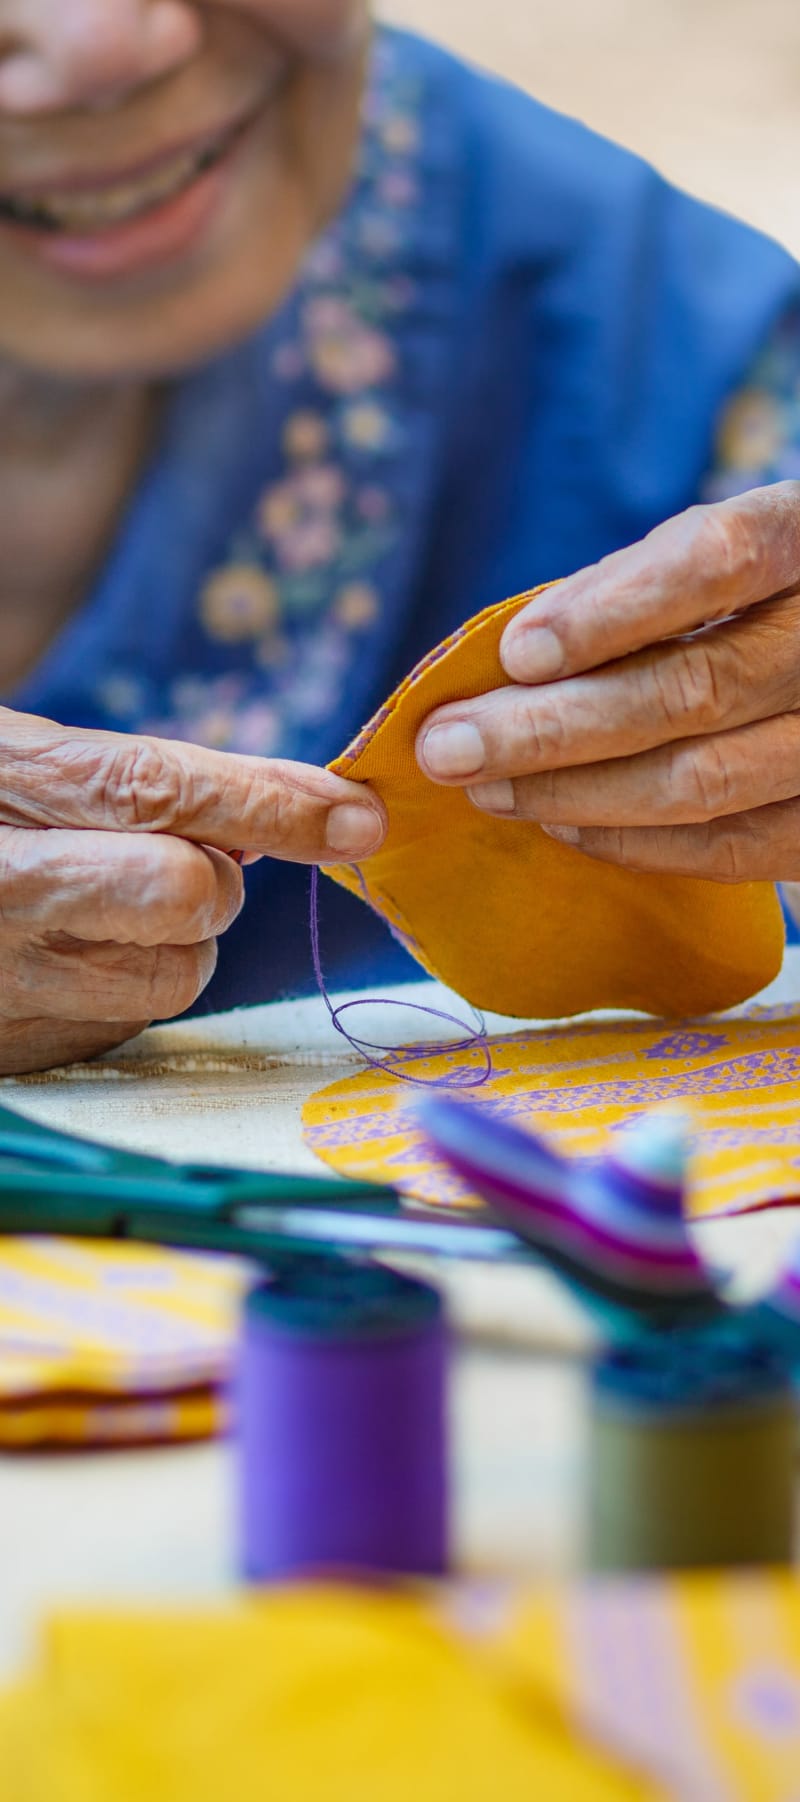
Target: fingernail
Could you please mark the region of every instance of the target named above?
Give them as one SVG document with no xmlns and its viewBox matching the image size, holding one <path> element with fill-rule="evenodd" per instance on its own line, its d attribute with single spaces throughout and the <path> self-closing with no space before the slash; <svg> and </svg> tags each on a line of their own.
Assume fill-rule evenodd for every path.
<svg viewBox="0 0 800 1802">
<path fill-rule="evenodd" d="M 515 680 L 533 683 L 552 681 L 563 671 L 564 655 L 561 643 L 555 632 L 548 627 L 521 627 L 509 632 L 502 648 L 502 660 L 505 671 Z"/>
<path fill-rule="evenodd" d="M 542 829 L 549 837 L 567 845 L 577 846 L 580 841 L 580 830 L 572 826 L 556 826 L 542 824 Z"/>
<path fill-rule="evenodd" d="M 354 857 L 367 854 L 378 847 L 383 837 L 383 823 L 378 814 L 372 808 L 350 803 L 344 803 L 333 806 L 327 817 L 326 840 L 329 849 L 343 855 Z"/>
<path fill-rule="evenodd" d="M 471 801 L 480 809 L 507 814 L 513 813 L 515 806 L 515 796 L 513 784 L 510 780 L 500 779 L 470 787 L 466 791 Z"/>
<path fill-rule="evenodd" d="M 475 774 L 483 767 L 485 760 L 484 744 L 478 728 L 470 722 L 462 721 L 434 726 L 425 735 L 422 745 L 422 753 L 425 763 L 432 774 L 445 777 Z"/>
</svg>

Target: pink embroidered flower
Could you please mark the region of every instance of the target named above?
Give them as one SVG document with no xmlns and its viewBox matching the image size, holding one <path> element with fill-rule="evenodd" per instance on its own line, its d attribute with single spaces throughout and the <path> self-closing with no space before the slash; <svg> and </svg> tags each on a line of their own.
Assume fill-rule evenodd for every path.
<svg viewBox="0 0 800 1802">
<path fill-rule="evenodd" d="M 266 701 L 254 701 L 241 708 L 237 714 L 230 747 L 243 754 L 265 756 L 273 755 L 278 748 L 281 734 L 281 721 L 274 707 Z"/>
<path fill-rule="evenodd" d="M 263 569 L 253 563 L 234 563 L 215 572 L 209 577 L 201 592 L 199 603 L 200 616 L 206 632 L 213 638 L 232 644 L 259 638 L 278 621 L 280 610 L 280 599 L 276 584 Z"/>
<path fill-rule="evenodd" d="M 404 169 L 390 169 L 379 184 L 379 193 L 384 203 L 391 207 L 405 207 L 413 205 L 417 199 L 417 188 L 413 179 Z"/>
<path fill-rule="evenodd" d="M 278 543 L 278 554 L 285 569 L 298 573 L 326 565 L 334 560 L 341 546 L 342 538 L 341 530 L 334 519 L 320 516 L 297 524 L 293 529 L 282 536 Z"/>
<path fill-rule="evenodd" d="M 305 507 L 331 513 L 340 507 L 345 497 L 346 483 L 342 470 L 333 464 L 319 464 L 304 469 L 295 476 L 297 491 Z"/>
<path fill-rule="evenodd" d="M 191 742 L 215 749 L 226 749 L 230 746 L 237 722 L 237 712 L 218 707 L 192 720 L 183 721 L 183 737 Z"/>
<path fill-rule="evenodd" d="M 395 368 L 395 353 L 389 337 L 361 320 L 345 300 L 331 295 L 312 300 L 305 310 L 305 321 L 308 334 L 308 354 L 311 367 L 323 386 L 336 393 L 354 393 L 362 388 L 374 386 L 389 379 Z"/>
<path fill-rule="evenodd" d="M 283 567 L 296 572 L 308 570 L 331 561 L 340 549 L 342 530 L 338 514 L 346 493 L 344 475 L 334 464 L 301 467 L 266 492 L 260 502 L 257 515 L 259 527 L 265 538 L 272 544 Z"/>
</svg>

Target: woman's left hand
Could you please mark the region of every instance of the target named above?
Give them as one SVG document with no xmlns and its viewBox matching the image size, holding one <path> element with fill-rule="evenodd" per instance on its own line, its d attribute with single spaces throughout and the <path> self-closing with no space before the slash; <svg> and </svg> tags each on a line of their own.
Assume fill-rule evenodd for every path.
<svg viewBox="0 0 800 1802">
<path fill-rule="evenodd" d="M 647 538 L 544 592 L 516 615 L 504 632 L 500 654 L 511 685 L 469 701 L 448 704 L 429 716 L 419 735 L 416 755 L 424 772 L 438 782 L 464 787 L 475 805 L 496 816 L 538 821 L 554 836 L 607 863 L 731 882 L 800 879 L 800 482 L 783 482 L 713 506 L 696 507 L 654 530 Z"/>
</svg>

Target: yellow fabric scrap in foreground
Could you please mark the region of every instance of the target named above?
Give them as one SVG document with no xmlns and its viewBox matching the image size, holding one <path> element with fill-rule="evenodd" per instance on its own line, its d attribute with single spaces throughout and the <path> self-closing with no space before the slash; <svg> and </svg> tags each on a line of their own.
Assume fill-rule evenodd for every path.
<svg viewBox="0 0 800 1802">
<path fill-rule="evenodd" d="M 489 1680 L 471 1649 L 443 1630 L 423 1601 L 398 1595 L 332 1589 L 288 1591 L 213 1612 L 66 1619 L 49 1630 L 44 1671 L 0 1705 L 0 1792 L 4 1802 L 220 1802 L 482 1802 L 496 1794 L 509 1802 L 657 1802 L 663 1792 L 633 1777 L 622 1762 L 579 1742 L 548 1703 L 540 1708 L 532 1694 L 522 1711 Z"/>
<path fill-rule="evenodd" d="M 608 1135 L 641 1111 L 672 1100 L 688 1108 L 696 1128 L 689 1203 L 696 1214 L 759 1204 L 777 1197 L 800 1197 L 800 1005 L 754 1006 L 731 1019 L 715 1018 L 682 1022 L 593 1022 L 522 1031 L 492 1038 L 492 1075 L 482 1086 L 461 1092 L 468 1105 L 491 1105 L 518 1126 L 546 1134 L 564 1151 L 590 1155 L 608 1146 Z M 306 1141 L 324 1161 L 346 1176 L 393 1183 L 404 1193 L 432 1204 L 474 1201 L 458 1177 L 435 1159 L 418 1125 L 415 1110 L 422 1091 L 391 1073 L 369 1069 L 321 1089 L 306 1104 L 303 1114 Z M 479 1072 L 482 1058 L 475 1051 L 433 1054 L 421 1049 L 403 1054 L 400 1067 L 423 1080 L 445 1079 L 466 1063 Z"/>
<path fill-rule="evenodd" d="M 43 1666 L 0 1702 L 0 1793 L 6 1802 L 239 1802 L 484 1802 L 495 1795 L 507 1802 L 787 1802 L 796 1795 L 800 1762 L 800 1582 L 794 1573 L 719 1574 L 588 1582 L 522 1591 L 486 1583 L 406 1592 L 340 1587 L 280 1589 L 212 1610 L 67 1616 L 48 1629 Z"/>
<path fill-rule="evenodd" d="M 474 807 L 461 789 L 439 787 L 421 773 L 414 754 L 416 735 L 426 717 L 437 705 L 485 693 L 508 683 L 499 658 L 500 639 L 510 617 L 532 598 L 533 591 L 483 611 L 421 661 L 331 768 L 351 780 L 369 781 L 386 804 L 390 828 L 381 850 L 361 866 L 336 865 L 326 873 L 371 903 L 424 967 L 476 1006 L 519 1017 L 558 1018 L 605 1005 L 670 1015 L 730 1007 L 761 990 L 780 970 L 785 930 L 776 893 L 770 884 L 723 885 L 689 878 L 640 873 L 595 863 L 549 837 L 535 824 L 491 818 Z"/>
</svg>

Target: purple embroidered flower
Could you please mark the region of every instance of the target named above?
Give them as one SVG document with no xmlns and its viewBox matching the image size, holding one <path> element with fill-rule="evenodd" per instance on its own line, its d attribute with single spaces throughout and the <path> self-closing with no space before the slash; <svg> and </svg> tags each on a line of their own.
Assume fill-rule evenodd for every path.
<svg viewBox="0 0 800 1802">
<path fill-rule="evenodd" d="M 685 1029 L 673 1032 L 643 1052 L 643 1056 L 650 1059 L 673 1058 L 683 1058 L 701 1054 L 727 1044 L 725 1033 L 703 1032 Z"/>
<path fill-rule="evenodd" d="M 731 1697 L 731 1710 L 735 1718 L 742 1720 L 760 1735 L 765 1735 L 774 1740 L 797 1740 L 800 1753 L 800 1681 L 795 1673 L 787 1668 L 765 1666 L 748 1671 L 737 1683 Z"/>
<path fill-rule="evenodd" d="M 390 169 L 379 184 L 378 192 L 382 200 L 390 207 L 404 207 L 413 205 L 417 198 L 417 190 L 413 179 L 405 169 Z"/>
</svg>

